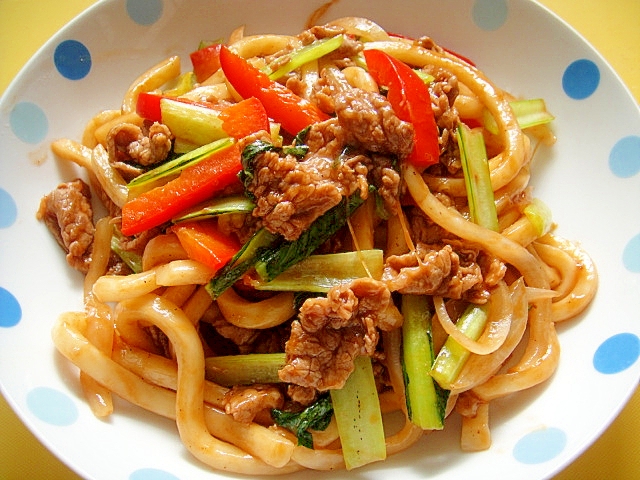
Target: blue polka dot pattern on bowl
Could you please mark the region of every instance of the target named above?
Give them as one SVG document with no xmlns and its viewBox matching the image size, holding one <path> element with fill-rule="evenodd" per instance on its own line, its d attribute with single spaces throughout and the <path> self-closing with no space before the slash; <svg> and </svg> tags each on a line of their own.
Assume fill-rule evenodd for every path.
<svg viewBox="0 0 640 480">
<path fill-rule="evenodd" d="M 129 480 L 178 480 L 180 478 L 166 471 L 154 468 L 143 468 L 132 472 L 128 479 Z"/>
<path fill-rule="evenodd" d="M 18 324 L 22 317 L 22 310 L 18 301 L 13 294 L 4 288 L 0 287 L 0 327 L 12 327 Z"/>
<path fill-rule="evenodd" d="M 579 59 L 572 62 L 565 70 L 562 79 L 562 87 L 567 96 L 573 99 L 582 100 L 591 96 L 598 88 L 600 81 L 600 71 L 596 64 L 592 61 L 587 59 Z"/>
<path fill-rule="evenodd" d="M 623 251 L 622 259 L 624 267 L 631 272 L 636 273 L 640 273 L 640 233 L 630 239 L 626 245 Z"/>
<path fill-rule="evenodd" d="M 476 0 L 473 6 L 472 12 L 472 16 L 475 23 L 481 29 L 489 31 L 498 29 L 504 24 L 508 17 L 508 3 L 504 0 Z"/>
<path fill-rule="evenodd" d="M 8 228 L 15 222 L 17 214 L 17 208 L 14 200 L 12 196 L 4 189 L 0 188 L 0 228 Z"/>
<path fill-rule="evenodd" d="M 613 374 L 621 372 L 633 365 L 638 359 L 640 355 L 640 338 L 632 333 L 620 333 L 606 339 L 597 349 L 593 357 L 593 363 L 594 367 L 598 372 L 606 374 Z"/>
<path fill-rule="evenodd" d="M 137 24 L 146 26 L 154 24 L 162 16 L 163 8 L 163 0 L 127 0 L 126 5 L 126 11 L 130 18 Z"/>
<path fill-rule="evenodd" d="M 640 173 L 640 136 L 634 135 L 630 135 L 621 138 L 616 142 L 609 155 L 609 166 L 614 175 L 621 178 L 628 178 Z"/>
<path fill-rule="evenodd" d="M 55 389 L 47 387 L 36 387 L 28 393 L 26 401 L 28 409 L 38 419 L 46 423 L 57 426 L 68 426 L 74 424 L 78 418 L 78 410 L 73 400 L 67 395 Z"/>
<path fill-rule="evenodd" d="M 552 459 L 562 452 L 566 445 L 567 439 L 565 432 L 557 428 L 545 428 L 528 433 L 522 437 L 516 444 L 513 450 L 513 455 L 515 459 L 522 463 L 529 464 L 538 464 L 543 463 Z"/>
<path fill-rule="evenodd" d="M 91 55 L 87 47 L 79 41 L 75 40 L 67 40 L 60 43 L 56 48 L 54 54 L 54 64 L 59 73 L 65 78 L 72 80 L 78 80 L 82 79 L 88 75 L 91 69 L 92 63 Z"/>
<path fill-rule="evenodd" d="M 36 144 L 45 139 L 49 129 L 49 125 L 47 117 L 45 113 L 39 106 L 34 103 L 26 101 L 23 101 L 16 104 L 12 109 L 9 116 L 10 127 L 14 135 L 22 141 L 29 144 Z"/>
</svg>

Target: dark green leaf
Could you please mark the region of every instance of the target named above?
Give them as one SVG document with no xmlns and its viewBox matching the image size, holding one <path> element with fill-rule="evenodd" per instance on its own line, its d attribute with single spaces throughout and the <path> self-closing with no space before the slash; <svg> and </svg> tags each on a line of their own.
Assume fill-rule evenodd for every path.
<svg viewBox="0 0 640 480">
<path fill-rule="evenodd" d="M 313 442 L 311 434 L 308 429 L 324 431 L 330 423 L 333 412 L 330 396 L 326 394 L 317 399 L 317 401 L 300 412 L 295 413 L 274 409 L 271 412 L 272 416 L 277 424 L 293 432 L 298 437 L 298 444 L 308 448 L 313 449 Z"/>
<path fill-rule="evenodd" d="M 232 260 L 219 270 L 206 286 L 206 291 L 215 299 L 236 282 L 243 275 L 254 266 L 262 254 L 264 250 L 278 244 L 280 238 L 263 228 L 256 232 L 253 236 L 232 259 Z"/>
<path fill-rule="evenodd" d="M 266 281 L 272 280 L 291 266 L 312 254 L 317 248 L 330 238 L 346 224 L 347 220 L 364 201 L 357 192 L 348 198 L 344 196 L 340 203 L 315 220 L 308 229 L 303 232 L 298 239 L 284 242 L 276 248 L 266 250 L 256 265 L 256 271 Z"/>
<path fill-rule="evenodd" d="M 306 140 L 309 132 L 312 126 L 308 126 L 299 132 L 298 133 L 294 138 L 294 145 L 302 145 L 306 144 Z"/>
<path fill-rule="evenodd" d="M 301 159 L 307 154 L 309 150 L 309 146 L 302 144 L 304 145 L 298 145 L 294 146 L 286 147 L 283 148 L 283 153 L 286 154 L 294 156 L 299 159 Z"/>
<path fill-rule="evenodd" d="M 246 189 L 253 179 L 254 173 L 253 163 L 256 157 L 261 154 L 270 151 L 277 150 L 277 147 L 270 143 L 262 140 L 257 140 L 249 144 L 242 150 L 241 161 L 243 169 L 239 172 L 238 177 Z"/>
</svg>

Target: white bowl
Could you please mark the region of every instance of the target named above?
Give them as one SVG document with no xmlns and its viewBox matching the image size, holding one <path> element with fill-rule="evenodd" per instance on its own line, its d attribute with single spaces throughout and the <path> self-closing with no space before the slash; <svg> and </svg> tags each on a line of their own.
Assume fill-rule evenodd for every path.
<svg viewBox="0 0 640 480">
<path fill-rule="evenodd" d="M 605 61 L 570 28 L 539 5 L 529 1 L 400 1 L 344 0 L 331 7 L 324 19 L 353 15 L 370 17 L 391 32 L 414 36 L 427 34 L 443 45 L 473 59 L 496 83 L 520 97 L 543 97 L 554 114 L 558 143 L 536 153 L 533 181 L 536 194 L 552 208 L 560 236 L 580 241 L 596 262 L 600 275 L 600 289 L 590 309 L 579 318 L 559 327 L 562 355 L 558 371 L 548 383 L 493 404 L 491 415 L 493 445 L 487 452 L 461 453 L 455 416 L 446 431 L 425 436 L 417 445 L 387 461 L 349 473 L 340 472 L 340 478 L 387 478 L 395 473 L 405 478 L 546 478 L 561 470 L 594 441 L 621 409 L 637 385 L 640 374 L 640 324 L 637 320 L 640 307 L 640 211 L 640 113 L 632 97 Z M 77 170 L 54 159 L 47 145 L 58 137 L 78 138 L 88 118 L 103 108 L 117 108 L 128 85 L 141 71 L 172 54 L 181 54 L 188 68 L 188 55 L 202 39 L 225 37 L 237 26 L 245 23 L 248 33 L 297 33 L 320 1 L 168 1 L 116 0 L 97 3 L 55 35 L 21 72 L 0 100 L 0 143 L 4 148 L 0 171 L 0 379 L 3 394 L 27 426 L 50 449 L 80 475 L 92 479 L 229 478 L 198 463 L 183 448 L 173 422 L 158 418 L 120 400 L 108 422 L 95 419 L 81 396 L 76 370 L 56 353 L 50 338 L 50 326 L 60 312 L 82 308 L 80 276 L 68 268 L 58 247 L 34 215 L 41 196 L 60 182 L 78 174 Z M 336 474 L 304 471 L 292 478 L 325 478 Z"/>
</svg>

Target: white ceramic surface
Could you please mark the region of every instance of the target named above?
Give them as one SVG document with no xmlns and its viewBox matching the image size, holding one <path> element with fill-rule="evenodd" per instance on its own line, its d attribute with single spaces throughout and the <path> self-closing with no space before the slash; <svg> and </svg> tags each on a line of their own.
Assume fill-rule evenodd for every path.
<svg viewBox="0 0 640 480">
<path fill-rule="evenodd" d="M 551 381 L 520 395 L 494 403 L 491 412 L 493 446 L 486 452 L 465 455 L 458 448 L 458 423 L 454 416 L 445 432 L 428 435 L 408 451 L 349 474 L 299 473 L 292 478 L 386 478 L 395 473 L 405 478 L 507 478 L 534 479 L 550 477 L 582 452 L 615 417 L 637 384 L 640 373 L 638 358 L 640 295 L 640 112 L 632 97 L 602 58 L 569 27 L 536 3 L 522 0 L 508 2 L 479 0 L 422 1 L 342 0 L 331 8 L 325 19 L 348 15 L 368 16 L 390 31 L 411 36 L 426 35 L 474 60 L 495 82 L 521 97 L 543 97 L 556 117 L 554 127 L 559 142 L 536 153 L 533 180 L 536 194 L 552 208 L 559 235 L 580 241 L 598 265 L 601 284 L 596 300 L 584 316 L 559 327 L 562 350 L 561 365 Z M 53 158 L 47 144 L 59 137 L 79 138 L 86 121 L 101 109 L 118 107 L 125 89 L 140 72 L 171 54 L 182 54 L 185 70 L 190 66 L 187 54 L 202 40 L 223 37 L 238 25 L 245 24 L 249 33 L 298 33 L 319 1 L 112 0 L 99 3 L 72 22 L 46 44 L 16 78 L 0 101 L 0 249 L 0 387 L 13 408 L 40 440 L 73 469 L 86 478 L 143 480 L 228 478 L 201 465 L 189 455 L 180 442 L 174 423 L 154 416 L 119 400 L 114 415 L 105 421 L 95 419 L 81 396 L 75 368 L 56 353 L 50 338 L 50 328 L 59 312 L 81 308 L 81 277 L 67 267 L 62 252 L 35 216 L 40 197 L 61 182 L 82 172 Z M 72 52 L 89 52 L 78 65 L 66 65 L 60 45 Z"/>
</svg>

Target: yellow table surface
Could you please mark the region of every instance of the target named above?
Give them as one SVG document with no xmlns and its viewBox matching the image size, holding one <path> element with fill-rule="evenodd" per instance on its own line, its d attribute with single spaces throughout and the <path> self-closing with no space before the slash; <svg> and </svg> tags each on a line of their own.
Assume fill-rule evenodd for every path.
<svg viewBox="0 0 640 480">
<path fill-rule="evenodd" d="M 618 73 L 640 103 L 640 0 L 542 0 L 541 2 L 569 23 L 600 51 Z M 0 0 L 0 93 L 4 92 L 12 79 L 42 44 L 76 15 L 92 4 L 96 0 Z M 640 390 L 637 390 L 619 416 L 597 441 L 572 464 L 555 478 L 559 480 L 580 479 L 640 479 Z M 0 395 L 0 479 L 8 480 L 26 479 L 73 480 L 79 478 L 56 458 L 30 433 Z"/>
</svg>

